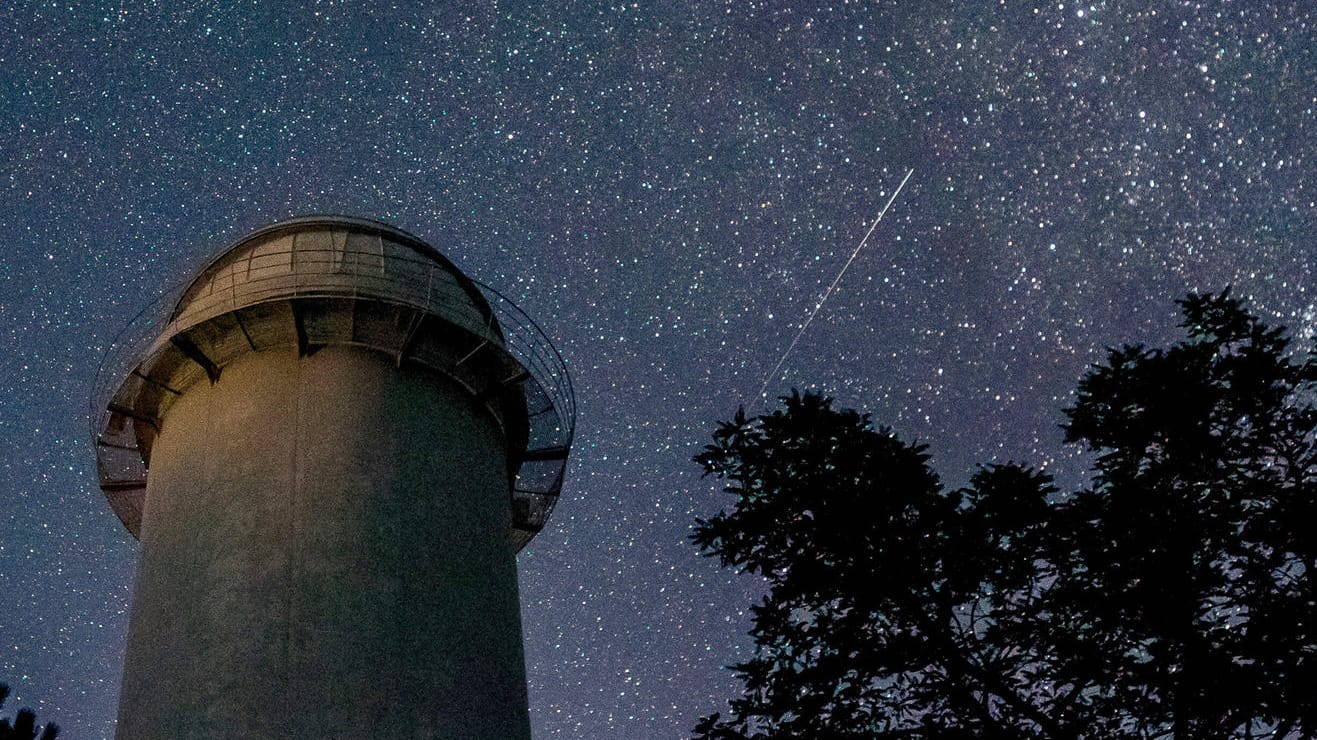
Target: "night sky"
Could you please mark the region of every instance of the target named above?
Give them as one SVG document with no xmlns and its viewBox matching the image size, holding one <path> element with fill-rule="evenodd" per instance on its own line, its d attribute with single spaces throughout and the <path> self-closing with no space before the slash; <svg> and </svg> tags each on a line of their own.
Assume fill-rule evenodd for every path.
<svg viewBox="0 0 1317 740">
<path fill-rule="evenodd" d="M 768 396 L 813 387 L 929 446 L 945 485 L 962 485 L 977 462 L 1024 461 L 1080 481 L 1085 458 L 1062 445 L 1058 422 L 1077 377 L 1113 343 L 1173 337 L 1179 295 L 1232 285 L 1265 317 L 1310 338 L 1317 329 L 1317 225 L 1313 175 L 1317 68 L 1313 4 L 1302 2 L 973 2 L 347 3 L 320 2 L 295 12 L 264 2 L 59 3 L 7 3 L 0 15 L 0 678 L 16 689 L 9 708 L 29 703 L 73 739 L 111 736 L 137 547 L 96 489 L 86 399 L 103 351 L 136 313 L 233 238 L 276 219 L 319 211 L 379 218 L 427 239 L 468 273 L 509 295 L 553 337 L 573 373 L 580 418 L 563 498 L 547 528 L 519 557 L 532 721 L 536 738 L 677 738 L 737 691 L 726 665 L 744 656 L 754 579 L 721 571 L 685 541 L 692 519 L 731 503 L 691 461 L 720 418 L 766 408 L 757 392 L 907 171 L 915 173 L 768 386 Z"/>
</svg>

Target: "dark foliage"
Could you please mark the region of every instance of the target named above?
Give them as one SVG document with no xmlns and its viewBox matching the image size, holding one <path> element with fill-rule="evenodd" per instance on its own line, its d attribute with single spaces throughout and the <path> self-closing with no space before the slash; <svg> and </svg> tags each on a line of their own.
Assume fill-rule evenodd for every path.
<svg viewBox="0 0 1317 740">
<path fill-rule="evenodd" d="M 1084 376 L 1065 428 L 1067 441 L 1085 444 L 1097 455 L 1091 486 L 1063 496 L 1046 476 L 1017 465 L 985 466 L 961 490 L 945 491 L 930 468 L 925 450 L 818 396 L 794 394 L 773 414 L 722 424 L 698 462 L 737 498 L 734 508 L 697 523 L 692 541 L 727 566 L 765 577 L 769 595 L 752 607 L 755 654 L 734 668 L 746 688 L 725 716 L 706 716 L 695 729 L 697 738 L 1075 737 L 1308 737 L 1317 732 L 1316 535 L 1311 524 L 1317 514 L 1317 362 L 1293 360 L 1283 331 L 1266 327 L 1227 294 L 1190 296 L 1182 302 L 1187 338 L 1165 350 L 1123 346 Z"/>
<path fill-rule="evenodd" d="M 0 718 L 0 740 L 36 740 L 38 736 L 35 715 L 32 710 L 24 708 L 19 710 L 12 723 L 8 718 Z M 59 731 L 58 726 L 53 723 L 47 723 L 40 733 L 40 740 L 55 740 Z M 10 690 L 7 684 L 0 683 L 0 708 L 8 697 Z"/>
</svg>

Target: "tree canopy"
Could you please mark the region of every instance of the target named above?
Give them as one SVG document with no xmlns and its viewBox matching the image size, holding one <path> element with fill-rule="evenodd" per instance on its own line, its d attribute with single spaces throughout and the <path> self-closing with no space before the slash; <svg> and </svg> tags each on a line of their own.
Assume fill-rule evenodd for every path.
<svg viewBox="0 0 1317 740">
<path fill-rule="evenodd" d="M 818 395 L 793 393 L 771 414 L 722 423 L 697 461 L 735 496 L 734 506 L 696 524 L 692 539 L 705 555 L 767 580 L 768 594 L 752 607 L 754 655 L 733 667 L 745 687 L 726 713 L 703 718 L 694 731 L 700 739 L 932 737 L 1139 738 L 1312 737 L 1317 731 L 1317 592 L 1317 536 L 1311 525 L 1317 514 L 1317 359 L 1292 352 L 1284 330 L 1267 326 L 1227 292 L 1183 299 L 1184 338 L 1166 349 L 1120 346 L 1084 375 L 1064 426 L 1066 441 L 1084 445 L 1095 454 L 1091 479 L 1080 491 L 1059 491 L 1048 475 L 1018 464 L 984 465 L 963 488 L 947 490 L 932 470 L 927 450 Z"/>
<path fill-rule="evenodd" d="M 37 728 L 35 714 L 31 709 L 20 709 L 12 722 L 7 718 L 0 718 L 0 740 L 35 740 L 40 733 L 40 740 L 55 740 L 59 732 L 58 726 L 53 723 L 47 723 L 44 728 Z M 0 708 L 11 692 L 8 684 L 0 683 Z"/>
</svg>

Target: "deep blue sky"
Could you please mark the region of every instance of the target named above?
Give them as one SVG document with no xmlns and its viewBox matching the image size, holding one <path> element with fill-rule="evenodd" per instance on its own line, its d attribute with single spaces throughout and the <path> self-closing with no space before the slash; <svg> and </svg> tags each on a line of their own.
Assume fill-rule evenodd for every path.
<svg viewBox="0 0 1317 740">
<path fill-rule="evenodd" d="M 575 375 L 580 423 L 563 499 L 547 529 L 519 558 L 535 738 L 676 738 L 735 691 L 725 665 L 742 654 L 753 581 L 716 570 L 684 541 L 691 519 L 727 503 L 690 461 L 715 424 L 752 398 L 909 167 L 915 174 L 768 389 L 817 388 L 928 444 L 947 484 L 962 483 L 974 463 L 1020 459 L 1075 477 L 1082 461 L 1060 445 L 1060 411 L 1075 380 L 1108 344 L 1169 337 L 1183 292 L 1232 285 L 1264 315 L 1310 337 L 1317 326 L 1314 157 L 1317 57 L 1309 2 L 999 2 L 317 3 L 295 12 L 271 2 L 8 3 L 0 11 L 0 316 L 0 677 L 73 739 L 111 735 L 136 548 L 95 489 L 85 400 L 102 351 L 131 316 L 232 237 L 278 218 L 323 210 L 384 219 L 429 240 L 469 273 L 509 294 L 553 336 Z"/>
</svg>

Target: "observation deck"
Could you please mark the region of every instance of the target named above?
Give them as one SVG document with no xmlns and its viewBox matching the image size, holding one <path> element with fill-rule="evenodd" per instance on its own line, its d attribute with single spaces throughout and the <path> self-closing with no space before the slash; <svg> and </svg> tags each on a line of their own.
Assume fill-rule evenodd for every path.
<svg viewBox="0 0 1317 740">
<path fill-rule="evenodd" d="M 137 316 L 108 349 L 93 387 L 91 415 L 100 487 L 118 517 L 134 537 L 139 536 L 153 441 L 172 402 L 194 383 L 217 381 L 228 364 L 248 353 L 295 346 L 304 357 L 328 345 L 357 346 L 385 354 L 399 367 L 421 367 L 441 374 L 460 385 L 500 423 L 507 443 L 512 517 L 510 538 L 518 551 L 542 529 L 559 496 L 574 430 L 575 408 L 571 382 L 561 356 L 541 329 L 506 297 L 462 274 L 447 258 L 418 238 L 382 222 L 339 216 L 309 216 L 276 223 L 240 238 L 185 284 L 169 292 Z"/>
</svg>

